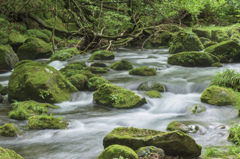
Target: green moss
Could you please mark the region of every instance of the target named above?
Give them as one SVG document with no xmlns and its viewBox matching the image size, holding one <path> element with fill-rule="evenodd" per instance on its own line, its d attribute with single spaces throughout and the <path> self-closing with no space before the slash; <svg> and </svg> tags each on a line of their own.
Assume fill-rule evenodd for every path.
<svg viewBox="0 0 240 159">
<path fill-rule="evenodd" d="M 101 62 L 95 62 L 91 64 L 91 66 L 98 67 L 106 67 L 106 64 L 105 64 Z"/>
<path fill-rule="evenodd" d="M 213 63 L 212 66 L 213 67 L 222 67 L 223 65 L 219 62 L 215 62 L 217 63 Z"/>
<path fill-rule="evenodd" d="M 63 23 L 61 19 L 59 18 L 57 18 L 56 25 L 56 27 L 57 29 L 67 31 L 65 28 Z M 50 18 L 52 19 L 45 20 L 45 23 L 48 25 L 53 27 L 54 26 L 55 18 Z"/>
<path fill-rule="evenodd" d="M 6 86 L 2 88 L 0 86 L 0 94 L 2 95 L 6 95 L 8 92 L 8 86 Z"/>
<path fill-rule="evenodd" d="M 202 111 L 206 111 L 206 108 L 202 105 L 193 105 L 195 106 L 191 106 L 190 109 L 194 114 L 204 112 Z"/>
<path fill-rule="evenodd" d="M 24 36 L 18 32 L 12 32 L 9 36 L 9 42 L 11 45 L 15 45 L 20 46 L 24 43 L 27 38 L 28 37 Z"/>
<path fill-rule="evenodd" d="M 0 45 L 0 72 L 2 71 L 6 71 L 10 70 L 14 68 L 16 64 L 19 60 L 17 56 L 14 52 L 11 46 L 9 45 Z"/>
<path fill-rule="evenodd" d="M 13 119 L 22 120 L 26 120 L 31 116 L 35 115 L 46 114 L 48 112 L 48 108 L 58 109 L 60 107 L 46 103 L 40 103 L 30 100 L 32 101 L 17 102 L 16 100 L 13 104 L 12 102 L 13 110 L 9 112 L 8 117 L 12 118 Z"/>
<path fill-rule="evenodd" d="M 51 35 L 49 35 L 45 33 L 47 31 L 44 32 L 38 29 L 30 29 L 28 30 L 27 31 L 27 35 L 30 37 L 38 38 L 43 40 L 48 43 L 48 41 L 49 43 L 51 39 L 50 38 Z"/>
<path fill-rule="evenodd" d="M 211 54 L 207 53 L 192 51 L 190 52 L 184 52 L 178 53 L 173 55 L 168 58 L 168 63 L 174 65 L 178 65 L 188 67 L 205 67 L 210 66 L 214 63 L 219 62 L 219 59 L 215 56 Z"/>
<path fill-rule="evenodd" d="M 45 102 L 52 103 L 61 102 L 70 99 L 71 93 L 77 91 L 77 89 L 58 71 L 52 67 L 46 65 L 31 61 L 20 61 L 16 66 L 12 74 L 10 75 L 8 96 L 9 100 L 17 100 L 21 101 L 26 100 L 34 100 L 40 102 Z"/>
<path fill-rule="evenodd" d="M 133 68 L 132 64 L 129 62 L 125 60 L 122 60 L 111 64 L 109 67 L 115 70 L 129 70 Z"/>
<path fill-rule="evenodd" d="M 78 90 L 84 90 L 85 87 L 87 82 L 88 82 L 88 77 L 82 74 L 78 74 L 71 76 L 69 79 L 69 80 L 73 86 L 74 85 Z"/>
<path fill-rule="evenodd" d="M 154 68 L 142 67 L 138 67 L 140 68 L 136 68 L 129 70 L 129 74 L 133 75 L 148 76 L 155 76 L 156 74 L 156 70 Z"/>
<path fill-rule="evenodd" d="M 111 83 L 109 81 L 101 77 L 94 77 L 90 78 L 87 85 L 88 89 L 88 90 L 93 91 L 98 90 L 98 87 L 99 89 L 101 85 L 107 83 Z"/>
<path fill-rule="evenodd" d="M 18 136 L 19 131 L 20 131 L 19 129 L 15 124 L 11 123 L 6 123 L 5 125 L 1 126 L 0 127 L 0 135 L 3 136 L 10 137 L 14 137 Z"/>
<path fill-rule="evenodd" d="M 82 70 L 68 69 L 63 68 L 59 70 L 61 71 L 60 72 L 65 76 L 69 78 L 70 77 L 77 74 L 83 74 L 87 76 L 88 78 L 88 79 L 92 77 L 96 77 L 94 76 L 96 75 L 91 72 L 87 70 Z"/>
<path fill-rule="evenodd" d="M 85 67 L 84 70 L 89 71 L 93 73 L 107 73 L 107 70 L 103 68 L 100 68 L 91 66 L 89 67 Z"/>
<path fill-rule="evenodd" d="M 138 159 L 138 155 L 130 148 L 126 146 L 118 145 L 112 145 L 108 147 L 96 158 L 99 159 L 108 159 L 119 158 L 120 156 L 124 158 L 131 159 Z"/>
<path fill-rule="evenodd" d="M 232 90 L 233 89 L 227 88 L 216 86 L 211 86 L 204 90 L 200 98 L 201 100 L 201 102 L 208 103 L 214 105 L 222 106 L 227 105 L 236 105 L 238 99 L 238 95 Z"/>
<path fill-rule="evenodd" d="M 232 41 L 226 41 L 219 43 L 215 45 L 213 45 L 205 49 L 204 52 L 207 52 L 219 57 L 222 56 L 226 57 L 229 63 L 230 62 L 239 62 L 240 60 L 240 44 L 239 46 L 236 42 Z"/>
<path fill-rule="evenodd" d="M 203 37 L 206 38 L 211 39 L 211 31 L 209 30 L 201 29 L 197 28 L 193 28 L 192 31 L 193 32 L 199 37 Z"/>
<path fill-rule="evenodd" d="M 111 60 L 115 58 L 115 56 L 113 52 L 112 51 L 100 50 L 101 51 L 97 51 L 93 53 L 89 59 L 90 60 Z"/>
<path fill-rule="evenodd" d="M 160 148 L 158 148 L 154 146 L 144 146 L 146 147 L 142 147 L 135 151 L 137 153 L 138 157 L 148 158 L 151 157 L 149 158 L 154 157 L 151 155 L 155 154 L 157 156 L 161 157 L 165 157 L 165 155 L 164 151 Z"/>
<path fill-rule="evenodd" d="M 140 85 L 138 89 L 139 90 L 143 90 L 147 91 L 151 90 L 155 90 L 159 92 L 164 92 L 165 89 L 163 84 L 162 84 L 158 82 L 154 82 L 148 81 L 149 82 L 144 82 L 141 84 Z"/>
<path fill-rule="evenodd" d="M 81 70 L 83 69 L 83 66 L 81 64 L 75 63 L 72 63 L 68 64 L 68 65 L 64 67 L 64 69 L 68 69 Z"/>
<path fill-rule="evenodd" d="M 28 38 L 25 42 L 25 44 L 19 47 L 17 53 L 18 56 L 20 60 L 33 59 L 43 58 L 47 58 L 51 56 L 52 52 L 52 50 L 51 46 L 42 40 L 37 38 Z"/>
<path fill-rule="evenodd" d="M 66 48 L 68 49 L 58 51 L 54 53 L 51 57 L 49 61 L 50 62 L 55 60 L 64 61 L 71 58 L 75 55 L 78 55 L 79 53 L 78 49 L 76 48 Z"/>
<path fill-rule="evenodd" d="M 193 33 L 189 33 L 181 31 L 181 32 L 176 33 L 172 38 L 170 44 L 169 52 L 172 53 L 176 53 L 186 51 L 200 51 L 204 49 L 204 47 L 201 42 L 197 35 Z"/>
<path fill-rule="evenodd" d="M 70 63 L 70 64 L 74 64 L 83 65 L 81 66 L 86 67 L 86 62 L 84 61 L 75 61 Z"/>
<path fill-rule="evenodd" d="M 209 38 L 201 37 L 199 38 L 203 45 L 206 43 L 212 42 L 211 41 Z"/>
<path fill-rule="evenodd" d="M 147 91 L 146 94 L 151 98 L 161 98 L 162 97 L 160 93 L 159 92 L 155 90 L 150 90 L 152 91 Z"/>
<path fill-rule="evenodd" d="M 74 23 L 67 23 L 66 25 L 66 29 L 70 31 L 78 31 L 80 28 Z"/>
<path fill-rule="evenodd" d="M 8 149 L 0 147 L 0 153 L 1 151 L 0 156 L 0 158 L 5 159 L 25 159 L 14 151 L 9 149 Z"/>
<path fill-rule="evenodd" d="M 93 98 L 96 102 L 96 103 L 109 107 L 117 108 L 118 109 L 127 109 L 131 108 L 138 107 L 146 103 L 146 99 L 145 98 L 138 95 L 134 92 L 118 86 L 116 86 L 112 84 L 102 84 L 98 90 L 93 94 Z"/>
<path fill-rule="evenodd" d="M 169 123 L 166 129 L 166 130 L 170 131 L 174 131 L 177 130 L 181 131 L 185 133 L 188 133 L 190 131 L 188 127 L 180 122 L 178 121 L 173 121 Z"/>
<path fill-rule="evenodd" d="M 197 144 L 196 143 L 191 137 L 179 131 L 167 132 L 163 132 L 155 130 L 148 129 L 128 128 L 121 127 L 117 127 L 111 132 L 107 135 L 104 138 L 103 142 L 104 148 L 107 148 L 108 146 L 116 144 L 128 146 L 134 150 L 136 150 L 142 147 L 149 146 L 161 147 L 167 155 L 174 156 L 179 156 L 186 157 L 190 158 L 197 157 L 201 154 L 201 146 Z"/>
<path fill-rule="evenodd" d="M 218 29 L 220 30 L 212 30 L 211 33 L 212 37 L 212 41 L 219 42 L 228 41 L 229 39 L 228 35 L 227 34 L 227 33 L 222 30 Z"/>
<path fill-rule="evenodd" d="M 65 120 L 64 122 L 61 117 L 59 117 L 57 118 L 52 115 L 43 115 L 39 116 L 34 116 L 30 117 L 27 125 L 28 129 L 66 129 L 66 128 L 68 124 Z"/>
<path fill-rule="evenodd" d="M 209 41 L 211 42 L 207 42 L 203 44 L 205 48 L 207 48 L 213 45 L 219 44 L 217 42 Z"/>
</svg>

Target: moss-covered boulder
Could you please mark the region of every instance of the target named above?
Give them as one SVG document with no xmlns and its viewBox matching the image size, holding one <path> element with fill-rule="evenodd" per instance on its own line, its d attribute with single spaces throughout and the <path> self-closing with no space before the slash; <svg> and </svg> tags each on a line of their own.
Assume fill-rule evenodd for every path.
<svg viewBox="0 0 240 159">
<path fill-rule="evenodd" d="M 91 66 L 98 67 L 107 67 L 107 65 L 101 62 L 95 62 L 91 64 Z"/>
<path fill-rule="evenodd" d="M 151 91 L 147 91 L 146 94 L 151 98 L 161 98 L 162 97 L 160 93 L 158 91 L 154 90 L 149 90 Z"/>
<path fill-rule="evenodd" d="M 170 122 L 167 126 L 166 130 L 170 131 L 174 131 L 178 130 L 183 132 L 186 133 L 190 132 L 190 128 L 187 126 L 178 121 L 173 121 L 171 122 Z"/>
<path fill-rule="evenodd" d="M 18 32 L 12 32 L 11 34 L 10 32 L 9 39 L 9 43 L 15 52 L 17 52 L 18 48 L 22 45 L 23 45 L 27 38 L 27 37 L 23 35 Z"/>
<path fill-rule="evenodd" d="M 212 39 L 211 37 L 212 41 L 214 41 L 220 43 L 221 42 L 230 40 L 227 34 L 227 33 L 222 30 L 213 30 L 211 31 Z"/>
<path fill-rule="evenodd" d="M 157 154 L 157 156 L 161 157 L 165 157 L 165 155 L 164 151 L 160 148 L 158 148 L 154 146 L 144 146 L 146 147 L 142 147 L 135 151 L 137 153 L 138 157 L 148 157 L 152 155 L 153 154 Z"/>
<path fill-rule="evenodd" d="M 136 68 L 129 70 L 129 74 L 133 75 L 148 76 L 155 76 L 156 74 L 156 70 L 154 68 L 142 67 L 138 67 L 140 68 Z"/>
<path fill-rule="evenodd" d="M 171 43 L 169 50 L 170 53 L 174 54 L 179 52 L 188 51 L 200 51 L 204 49 L 204 45 L 203 47 L 202 43 L 196 34 L 192 33 L 189 33 L 181 31 L 181 32 L 176 33 L 172 38 Z"/>
<path fill-rule="evenodd" d="M 93 91 L 95 91 L 99 89 L 101 85 L 106 83 L 110 83 L 110 82 L 102 77 L 94 77 L 90 78 L 87 84 L 88 90 Z"/>
<path fill-rule="evenodd" d="M 67 31 L 63 22 L 61 18 L 57 18 L 56 21 L 56 27 L 55 34 L 60 37 L 64 38 L 66 35 L 64 32 L 68 32 Z M 49 19 L 44 21 L 46 24 L 52 27 L 53 27 L 55 22 L 55 18 L 51 18 Z"/>
<path fill-rule="evenodd" d="M 60 50 L 54 53 L 51 57 L 49 61 L 50 62 L 55 60 L 64 61 L 71 58 L 75 55 L 78 55 L 79 53 L 78 49 L 76 48 L 66 48 L 68 49 Z"/>
<path fill-rule="evenodd" d="M 101 51 L 97 51 L 93 53 L 89 59 L 90 60 L 111 60 L 115 58 L 115 56 L 113 52 L 112 51 L 100 50 Z"/>
<path fill-rule="evenodd" d="M 57 106 L 46 103 L 40 103 L 30 100 L 31 101 L 26 101 L 20 102 L 14 101 L 16 102 L 12 103 L 13 110 L 9 112 L 8 117 L 13 118 L 11 119 L 23 120 L 27 120 L 30 116 L 37 115 L 45 114 L 47 113 L 49 108 L 56 109 L 60 108 Z"/>
<path fill-rule="evenodd" d="M 18 126 L 12 123 L 6 123 L 5 125 L 1 126 L 0 127 L 0 136 L 10 137 L 14 137 L 18 136 L 18 135 L 20 131 L 18 127 L 16 127 Z"/>
<path fill-rule="evenodd" d="M 89 71 L 93 73 L 107 73 L 107 70 L 103 68 L 93 67 L 95 66 L 91 66 L 89 67 L 85 67 L 84 70 Z"/>
<path fill-rule="evenodd" d="M 168 31 L 163 31 L 160 35 L 160 42 L 161 44 L 159 45 L 164 46 L 169 46 L 169 43 L 174 34 Z"/>
<path fill-rule="evenodd" d="M 81 70 L 84 68 L 81 64 L 75 63 L 72 63 L 68 64 L 68 65 L 64 67 L 64 69 L 68 69 Z"/>
<path fill-rule="evenodd" d="M 27 35 L 30 37 L 42 39 L 44 41 L 48 43 L 50 42 L 51 38 L 49 35 L 39 29 L 30 29 L 28 30 L 27 31 Z"/>
<path fill-rule="evenodd" d="M 233 41 L 225 41 L 220 43 L 219 43 L 215 45 L 213 45 L 205 49 L 204 52 L 207 52 L 219 57 L 224 57 L 226 58 L 228 62 L 239 62 L 240 60 L 240 45 Z"/>
<path fill-rule="evenodd" d="M 1 151 L 0 156 L 0 158 L 5 159 L 25 159 L 23 157 L 18 154 L 14 151 L 9 149 L 0 147 L 0 153 Z"/>
<path fill-rule="evenodd" d="M 202 113 L 200 112 L 206 111 L 206 110 L 205 106 L 197 104 L 196 105 L 190 106 L 190 109 L 193 114 Z"/>
<path fill-rule="evenodd" d="M 112 145 L 108 147 L 103 151 L 102 152 L 97 158 L 98 159 L 108 159 L 119 158 L 120 156 L 124 158 L 125 159 L 125 158 L 130 159 L 138 159 L 138 155 L 135 152 L 135 151 L 130 148 L 126 146 L 119 145 L 115 144 L 117 145 Z"/>
<path fill-rule="evenodd" d="M 113 63 L 109 66 L 111 68 L 115 70 L 131 70 L 133 67 L 131 63 L 126 60 L 120 60 L 120 61 Z"/>
<path fill-rule="evenodd" d="M 211 39 L 211 31 L 210 30 L 206 30 L 197 28 L 193 28 L 192 31 L 193 32 L 199 37 L 203 37 L 206 38 Z"/>
<path fill-rule="evenodd" d="M 208 41 L 210 42 L 206 42 L 203 44 L 205 48 L 209 47 L 213 45 L 216 45 L 217 43 L 218 42 Z"/>
<path fill-rule="evenodd" d="M 190 158 L 197 157 L 201 155 L 201 146 L 196 143 L 194 139 L 180 131 L 164 132 L 148 129 L 141 129 L 130 127 L 132 128 L 119 127 L 114 129 L 114 130 L 104 137 L 103 144 L 105 148 L 111 145 L 117 144 L 122 145 L 128 146 L 134 150 L 136 150 L 142 147 L 149 146 L 154 146 L 163 149 L 166 155 L 174 156 L 178 156 Z"/>
<path fill-rule="evenodd" d="M 204 90 L 200 98 L 201 100 L 201 102 L 208 103 L 214 105 L 222 106 L 227 105 L 235 105 L 238 99 L 238 95 L 230 88 L 226 88 L 217 86 L 211 86 Z"/>
<path fill-rule="evenodd" d="M 9 71 L 13 69 L 15 66 L 15 65 L 19 60 L 17 56 L 14 52 L 11 46 L 9 45 L 1 45 L 0 48 L 0 73 L 3 72 Z"/>
<path fill-rule="evenodd" d="M 93 99 L 97 102 L 95 103 L 100 104 L 109 107 L 120 109 L 126 109 L 138 107 L 146 103 L 146 99 L 132 91 L 130 91 L 124 88 L 111 84 L 102 84 L 98 90 L 93 94 Z"/>
<path fill-rule="evenodd" d="M 30 129 L 39 129 L 37 130 L 44 129 L 66 129 L 66 128 L 68 124 L 65 120 L 64 122 L 61 117 L 55 117 L 52 115 L 42 115 L 38 116 L 31 116 L 28 121 L 27 128 Z"/>
<path fill-rule="evenodd" d="M 81 66 L 86 67 L 86 62 L 84 61 L 75 61 L 73 62 L 72 62 L 68 65 L 72 65 L 70 64 L 75 65 L 75 64 L 78 65 L 83 65 Z M 76 50 L 76 49 L 75 48 L 75 50 Z"/>
<path fill-rule="evenodd" d="M 84 90 L 86 86 L 86 85 L 88 82 L 88 77 L 85 75 L 81 74 L 77 74 L 72 76 L 69 78 L 69 80 L 73 86 L 74 85 L 78 90 Z"/>
<path fill-rule="evenodd" d="M 18 49 L 17 54 L 20 60 L 29 60 L 41 58 L 49 58 L 52 54 L 52 50 L 51 46 L 42 40 L 37 38 L 28 38 L 24 43 L 24 45 L 20 46 Z"/>
<path fill-rule="evenodd" d="M 40 63 L 26 60 L 25 60 L 18 63 L 15 68 L 9 79 L 9 84 L 8 97 L 10 101 L 15 100 L 21 101 L 28 100 L 34 100 L 39 102 L 43 102 L 54 103 L 65 101 L 65 100 L 69 100 L 72 92 L 76 92 L 77 90 L 61 73 L 54 68 Z"/>
<path fill-rule="evenodd" d="M 199 38 L 203 45 L 206 43 L 211 42 L 211 40 L 209 38 L 201 37 Z"/>
<path fill-rule="evenodd" d="M 82 70 L 70 69 L 63 68 L 61 69 L 60 70 L 60 71 L 64 76 L 68 78 L 74 75 L 78 74 L 82 74 L 87 76 L 88 78 L 88 79 L 92 77 L 93 77 L 97 76 L 90 71 L 86 70 Z"/>
<path fill-rule="evenodd" d="M 184 52 L 178 53 L 173 55 L 168 58 L 168 64 L 174 65 L 178 65 L 188 67 L 205 67 L 212 66 L 212 64 L 220 61 L 217 57 L 213 55 L 206 52 L 200 52 L 192 51 L 190 52 Z"/>
<path fill-rule="evenodd" d="M 0 93 L 1 95 L 5 95 L 8 94 L 8 86 L 3 87 L 2 88 L 0 84 Z"/>
<path fill-rule="evenodd" d="M 148 82 L 144 82 L 139 85 L 138 90 L 145 90 L 146 91 L 155 90 L 160 92 L 164 92 L 165 88 L 163 84 L 159 83 L 160 82 L 146 81 Z"/>
</svg>

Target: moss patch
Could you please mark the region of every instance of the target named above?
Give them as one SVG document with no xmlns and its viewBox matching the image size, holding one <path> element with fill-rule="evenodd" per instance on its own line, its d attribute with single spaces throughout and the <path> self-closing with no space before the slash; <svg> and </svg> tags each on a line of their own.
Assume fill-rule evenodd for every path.
<svg viewBox="0 0 240 159">
<path fill-rule="evenodd" d="M 85 67 L 84 70 L 89 71 L 93 73 L 107 73 L 107 70 L 103 68 L 100 68 L 91 66 L 89 67 Z"/>
<path fill-rule="evenodd" d="M 107 83 L 111 83 L 109 81 L 101 77 L 93 77 L 91 78 L 90 78 L 87 85 L 88 89 L 88 90 L 93 91 L 95 91 L 99 89 L 101 85 Z"/>
<path fill-rule="evenodd" d="M 162 97 L 160 93 L 159 92 L 155 90 L 150 90 L 152 91 L 147 91 L 146 94 L 151 98 L 161 98 Z"/>
<path fill-rule="evenodd" d="M 89 59 L 90 60 L 111 60 L 115 58 L 115 56 L 113 52 L 112 51 L 100 50 L 101 51 L 97 51 L 93 53 Z"/>
<path fill-rule="evenodd" d="M 31 116 L 35 115 L 46 114 L 48 112 L 48 108 L 58 109 L 60 107 L 46 103 L 40 103 L 33 101 L 29 101 L 19 102 L 15 101 L 13 104 L 12 102 L 13 110 L 9 112 L 8 116 L 13 119 L 22 120 L 26 120 Z"/>
<path fill-rule="evenodd" d="M 50 62 L 55 60 L 64 61 L 71 58 L 75 55 L 78 55 L 79 53 L 79 52 L 77 48 L 68 48 L 64 50 L 62 50 L 55 52 L 56 53 L 52 55 L 49 61 Z"/>
<path fill-rule="evenodd" d="M 3 72 L 8 71 L 14 68 L 16 63 L 20 60 L 18 58 L 17 56 L 14 52 L 11 46 L 9 45 L 0 45 L 0 72 Z"/>
<path fill-rule="evenodd" d="M 129 74 L 133 75 L 148 76 L 155 76 L 156 74 L 156 70 L 154 68 L 142 67 L 138 67 L 140 68 L 136 68 L 129 70 Z"/>
<path fill-rule="evenodd" d="M 129 62 L 125 60 L 122 60 L 111 64 L 109 67 L 115 70 L 129 70 L 133 68 L 132 64 Z"/>
<path fill-rule="evenodd" d="M 19 131 L 20 131 L 19 129 L 15 124 L 11 123 L 6 123 L 5 125 L 1 126 L 0 127 L 0 135 L 3 136 L 10 137 L 14 137 L 18 136 Z"/>
<path fill-rule="evenodd" d="M 105 64 L 101 62 L 95 62 L 91 64 L 91 66 L 98 67 L 106 67 L 106 64 Z"/>
<path fill-rule="evenodd" d="M 146 103 L 146 99 L 145 98 L 138 95 L 134 92 L 118 86 L 111 84 L 102 84 L 98 90 L 93 94 L 93 98 L 96 102 L 96 103 L 109 107 L 111 107 L 119 109 L 127 109 L 131 108 L 138 107 Z"/>
<path fill-rule="evenodd" d="M 74 85 L 78 90 L 84 90 L 85 87 L 88 81 L 88 77 L 85 75 L 81 74 L 77 74 L 72 76 L 69 78 L 69 80 L 73 86 Z"/>
<path fill-rule="evenodd" d="M 14 151 L 9 149 L 8 149 L 0 147 L 0 153 L 1 151 L 0 156 L 0 158 L 5 159 L 25 159 Z"/>
<path fill-rule="evenodd" d="M 164 92 L 165 89 L 163 84 L 162 84 L 158 82 L 147 81 L 149 82 L 144 82 L 141 84 L 140 85 L 138 88 L 138 90 L 143 90 L 147 91 L 151 90 L 155 90 L 159 92 Z"/>
<path fill-rule="evenodd" d="M 212 30 L 211 33 L 212 37 L 212 41 L 219 42 L 228 41 L 229 39 L 228 35 L 227 34 L 227 33 L 222 30 L 218 29 L 220 30 Z"/>
<path fill-rule="evenodd" d="M 57 118 L 52 115 L 43 115 L 39 116 L 34 116 L 30 117 L 27 125 L 28 129 L 65 129 L 67 127 L 68 123 L 65 121 L 63 121 L 61 117 L 59 117 Z"/>
</svg>

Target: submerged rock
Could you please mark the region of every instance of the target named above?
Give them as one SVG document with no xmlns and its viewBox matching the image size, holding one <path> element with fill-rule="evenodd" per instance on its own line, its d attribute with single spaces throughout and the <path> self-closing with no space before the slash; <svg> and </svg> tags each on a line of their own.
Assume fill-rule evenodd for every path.
<svg viewBox="0 0 240 159">
<path fill-rule="evenodd" d="M 18 154 L 14 151 L 9 149 L 0 147 L 0 153 L 1 151 L 0 156 L 0 158 L 5 159 L 25 159 L 23 157 Z"/>
<path fill-rule="evenodd" d="M 108 159 L 119 158 L 120 156 L 124 158 L 125 159 L 125 158 L 132 159 L 138 159 L 138 155 L 130 148 L 126 146 L 120 145 L 114 144 L 116 145 L 112 145 L 108 147 L 103 151 L 102 152 L 97 158 L 98 159 Z"/>
<path fill-rule="evenodd" d="M 200 113 L 204 111 L 206 111 L 206 110 L 205 106 L 201 105 L 193 105 L 195 106 L 191 106 L 190 109 L 193 114 Z"/>
<path fill-rule="evenodd" d="M 189 132 L 193 133 L 196 133 L 199 128 L 198 126 L 193 126 L 195 127 L 190 126 L 187 126 L 182 123 L 178 121 L 173 121 L 169 123 L 166 129 L 166 130 L 170 131 L 174 131 L 178 130 L 181 131 L 185 133 L 191 133 Z"/>
<path fill-rule="evenodd" d="M 144 91 L 155 90 L 160 92 L 164 92 L 165 88 L 164 85 L 158 82 L 148 81 L 149 82 L 145 82 L 141 83 L 139 87 L 138 86 L 138 90 L 146 90 Z"/>
<path fill-rule="evenodd" d="M 113 52 L 112 51 L 100 50 L 101 51 L 97 51 L 93 53 L 89 59 L 90 60 L 111 60 L 115 58 L 115 56 Z"/>
<path fill-rule="evenodd" d="M 48 112 L 48 108 L 58 109 L 60 107 L 46 103 L 40 103 L 33 101 L 27 101 L 19 102 L 15 101 L 13 104 L 12 102 L 13 110 L 9 112 L 8 117 L 12 118 L 13 119 L 22 120 L 26 120 L 31 116 L 35 115 L 46 114 Z"/>
<path fill-rule="evenodd" d="M 18 57 L 17 56 L 14 52 L 11 46 L 9 45 L 3 45 L 1 46 L 0 47 L 0 73 L 5 72 L 12 70 L 19 61 Z"/>
<path fill-rule="evenodd" d="M 193 139 L 189 136 L 179 131 L 167 132 L 163 132 L 155 130 L 147 129 L 127 128 L 121 127 L 119 127 L 114 129 L 114 130 L 104 137 L 103 143 L 104 147 L 105 148 L 111 145 L 118 144 L 127 146 L 133 149 L 134 150 L 136 150 L 142 147 L 149 146 L 154 146 L 163 149 L 166 155 L 175 156 L 187 157 L 190 158 L 197 157 L 201 155 L 201 146 L 196 143 L 194 139 Z"/>
<path fill-rule="evenodd" d="M 96 103 L 109 107 L 120 109 L 126 109 L 138 107 L 139 107 L 147 102 L 145 98 L 141 96 L 136 94 L 135 92 L 127 90 L 127 89 L 111 84 L 102 84 L 98 90 L 93 94 L 93 98 L 96 102 Z"/>
<path fill-rule="evenodd" d="M 204 46 L 203 46 L 201 41 L 200 40 L 197 36 L 197 35 L 193 33 L 189 33 L 181 31 L 181 32 L 176 33 L 172 38 L 171 43 L 172 43 L 169 49 L 169 52 L 174 54 L 175 53 L 186 51 L 200 51 L 204 49 Z"/>
<path fill-rule="evenodd" d="M 77 90 L 61 73 L 54 68 L 46 65 L 31 61 L 22 61 L 17 64 L 13 72 L 10 76 L 9 80 L 9 84 L 8 97 L 10 101 L 15 100 L 21 101 L 28 100 L 34 100 L 40 102 L 56 103 L 64 101 L 69 100 L 72 92 L 76 92 Z"/>
<path fill-rule="evenodd" d="M 240 45 L 233 41 L 225 41 L 220 43 L 219 43 L 215 45 L 213 45 L 205 49 L 204 52 L 207 52 L 219 57 L 219 58 L 224 57 L 227 59 L 226 62 L 240 62 Z"/>
<path fill-rule="evenodd" d="M 87 84 L 88 90 L 93 91 L 95 91 L 99 89 L 101 85 L 106 83 L 110 83 L 110 82 L 102 77 L 94 77 L 90 78 Z"/>
<path fill-rule="evenodd" d="M 211 86 L 204 90 L 200 98 L 201 100 L 201 102 L 208 103 L 214 105 L 222 106 L 227 105 L 235 105 L 239 97 L 238 96 L 231 88 L 227 88 L 216 86 Z"/>
<path fill-rule="evenodd" d="M 43 58 L 49 58 L 52 54 L 52 49 L 49 44 L 48 44 L 42 40 L 37 38 L 28 38 L 24 43 L 24 45 L 20 46 L 18 49 L 17 54 L 20 60 L 29 60 Z"/>
<path fill-rule="evenodd" d="M 129 62 L 125 60 L 120 60 L 120 61 L 113 63 L 109 66 L 111 68 L 115 70 L 129 70 L 133 68 L 132 64 Z"/>
<path fill-rule="evenodd" d="M 156 74 L 156 70 L 154 68 L 142 67 L 138 67 L 140 68 L 136 68 L 129 70 L 129 74 L 133 75 L 148 76 L 155 76 Z"/>
<path fill-rule="evenodd" d="M 10 137 L 14 137 L 18 136 L 18 135 L 20 131 L 18 127 L 16 127 L 18 126 L 12 123 L 6 123 L 5 125 L 1 126 L 0 127 L 0 134 L 1 136 Z"/>
<path fill-rule="evenodd" d="M 178 53 L 173 55 L 168 58 L 168 63 L 174 65 L 178 65 L 188 67 L 204 67 L 213 66 L 211 65 L 215 63 L 220 61 L 219 60 L 216 56 L 215 56 L 211 54 L 204 52 L 206 53 L 200 52 L 192 51 L 190 52 L 184 52 Z"/>
<path fill-rule="evenodd" d="M 67 127 L 68 123 L 65 121 L 63 121 L 61 117 L 58 117 L 58 118 L 51 115 L 47 116 L 49 115 L 42 115 L 40 116 L 34 116 L 30 117 L 27 125 L 28 129 L 39 129 L 37 130 L 42 129 L 65 129 Z"/>
</svg>

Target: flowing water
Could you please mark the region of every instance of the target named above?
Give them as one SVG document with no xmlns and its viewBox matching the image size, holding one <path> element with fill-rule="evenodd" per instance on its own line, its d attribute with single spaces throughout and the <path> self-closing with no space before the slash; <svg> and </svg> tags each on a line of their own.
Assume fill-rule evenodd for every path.
<svg viewBox="0 0 240 159">
<path fill-rule="evenodd" d="M 209 146 L 220 146 L 228 144 L 227 140 L 229 125 L 229 121 L 237 121 L 237 110 L 232 106 L 215 106 L 206 104 L 200 102 L 200 97 L 203 90 L 208 87 L 211 77 L 227 68 L 240 71 L 240 64 L 224 64 L 222 68 L 210 67 L 199 68 L 195 67 L 190 68 L 177 66 L 172 66 L 167 64 L 167 59 L 169 55 L 167 49 L 152 49 L 144 51 L 132 48 L 122 48 L 114 51 L 116 58 L 112 60 L 101 61 L 108 65 L 122 59 L 127 60 L 132 63 L 134 67 L 146 66 L 157 69 L 157 76 L 147 76 L 149 77 L 129 75 L 127 71 L 120 71 L 110 70 L 106 73 L 101 75 L 112 83 L 136 92 L 145 96 L 145 92 L 136 90 L 140 83 L 147 81 L 154 81 L 162 83 L 166 86 L 166 92 L 162 93 L 162 98 L 147 98 L 147 103 L 141 107 L 129 110 L 123 110 L 111 109 L 98 105 L 93 102 L 93 92 L 85 91 L 74 93 L 69 101 L 55 104 L 61 107 L 61 109 L 55 110 L 51 110 L 51 113 L 62 116 L 69 124 L 68 129 L 62 130 L 34 130 L 29 131 L 26 127 L 27 121 L 19 121 L 7 118 L 7 115 L 11 108 L 5 97 L 5 101 L 0 106 L 0 124 L 2 125 L 8 122 L 12 122 L 18 125 L 22 131 L 19 137 L 13 138 L 1 137 L 0 142 L 0 146 L 12 149 L 27 159 L 94 159 L 100 154 L 103 149 L 102 143 L 104 136 L 117 127 L 131 127 L 152 129 L 164 131 L 170 122 L 176 120 L 187 124 L 199 126 L 199 131 L 195 134 L 190 134 L 197 142 L 205 148 Z M 91 55 L 79 55 L 70 60 L 62 62 L 58 61 L 54 61 L 49 64 L 59 70 L 70 62 L 82 60 L 86 61 Z M 199 104 L 206 106 L 206 111 L 198 114 L 193 114 L 190 107 Z M 0 74 L 0 81 L 5 87 L 8 83 L 8 79 L 11 72 Z"/>
</svg>

